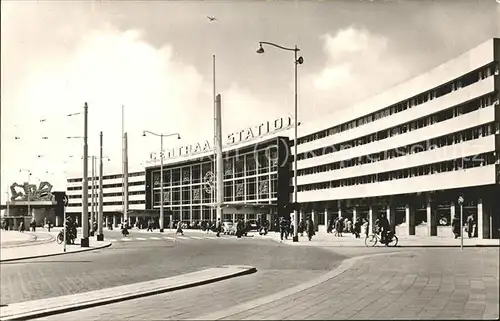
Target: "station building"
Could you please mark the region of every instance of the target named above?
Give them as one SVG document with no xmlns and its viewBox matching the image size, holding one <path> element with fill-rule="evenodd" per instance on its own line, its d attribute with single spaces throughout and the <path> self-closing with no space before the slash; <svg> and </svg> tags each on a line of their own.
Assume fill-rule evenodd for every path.
<svg viewBox="0 0 500 321">
<path fill-rule="evenodd" d="M 462 210 L 465 218 L 472 214 L 477 224 L 476 233 L 479 238 L 500 238 L 500 120 L 499 89 L 500 39 L 494 38 L 419 76 L 333 115 L 299 126 L 298 137 L 298 205 L 302 218 L 311 214 L 319 231 L 325 231 L 329 221 L 338 216 L 354 219 L 365 216 L 372 224 L 382 212 L 386 214 L 397 235 L 452 236 L 451 222 Z M 272 218 L 290 215 L 293 189 L 293 131 L 288 131 L 292 124 L 278 125 L 260 124 L 253 132 L 246 130 L 230 135 L 224 149 L 224 220 L 234 220 L 239 218 L 254 219 L 260 213 Z M 215 219 L 214 202 L 215 181 L 212 149 L 187 147 L 182 151 L 172 151 L 164 163 L 164 196 L 165 224 L 170 220 L 194 221 Z M 145 167 L 144 171 L 129 174 L 130 209 L 137 210 L 136 216 L 159 217 L 160 195 L 159 165 Z M 104 176 L 104 213 L 119 222 L 122 200 L 120 175 Z M 68 212 L 81 213 L 81 179 L 68 179 L 70 202 Z M 457 202 L 460 195 L 465 199 L 461 207 Z"/>
</svg>

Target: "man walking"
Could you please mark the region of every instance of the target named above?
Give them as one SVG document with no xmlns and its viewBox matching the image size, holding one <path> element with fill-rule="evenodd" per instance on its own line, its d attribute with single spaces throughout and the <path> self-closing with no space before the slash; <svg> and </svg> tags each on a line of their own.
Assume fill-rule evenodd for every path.
<svg viewBox="0 0 500 321">
<path fill-rule="evenodd" d="M 221 229 L 222 231 L 222 225 L 221 220 L 219 217 L 216 224 L 216 236 L 219 237 L 220 237 Z"/>
<path fill-rule="evenodd" d="M 281 242 L 283 241 L 283 238 L 284 236 L 286 240 L 288 236 L 288 231 L 289 225 L 288 221 L 283 217 L 281 217 L 279 223 L 280 232 Z"/>
</svg>

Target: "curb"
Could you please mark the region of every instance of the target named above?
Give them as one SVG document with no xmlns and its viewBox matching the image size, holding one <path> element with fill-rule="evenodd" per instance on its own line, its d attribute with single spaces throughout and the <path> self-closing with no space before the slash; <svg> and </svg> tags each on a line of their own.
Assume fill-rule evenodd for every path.
<svg viewBox="0 0 500 321">
<path fill-rule="evenodd" d="M 359 260 L 378 256 L 389 255 L 387 256 L 402 254 L 407 254 L 404 252 L 396 252 L 380 253 L 358 256 L 346 259 L 337 267 L 322 276 L 285 290 L 238 305 L 228 309 L 204 315 L 202 315 L 192 319 L 193 320 L 210 320 L 231 319 L 232 316 L 263 305 L 268 304 L 311 288 L 336 277 L 348 270 Z"/>
<path fill-rule="evenodd" d="M 0 263 L 3 263 L 17 261 L 32 259 L 50 257 L 54 256 L 65 255 L 74 253 L 78 253 L 90 251 L 94 250 L 103 249 L 111 246 L 113 244 L 109 241 L 108 244 L 96 247 L 91 247 L 83 249 L 84 250 L 66 252 L 54 253 L 39 255 L 24 257 L 1 260 L 0 259 Z"/>
<path fill-rule="evenodd" d="M 351 248 L 363 248 L 368 246 L 362 244 L 356 245 L 358 244 L 344 244 L 340 243 L 336 244 L 331 242 L 324 242 L 324 244 L 311 243 L 303 241 L 295 243 L 296 242 L 280 242 L 280 240 L 272 237 L 260 236 L 259 239 L 267 239 L 279 244 L 290 246 L 311 246 L 333 248 L 340 248 L 344 247 Z M 397 246 L 391 248 L 461 248 L 460 244 L 409 244 L 404 244 L 402 245 L 398 244 Z M 464 244 L 463 247 L 466 248 L 500 248 L 500 243 L 498 244 Z M 386 247 L 379 244 L 374 247 Z M 313 241 L 311 242 L 322 242 L 320 241 Z"/>
<path fill-rule="evenodd" d="M 95 301 L 83 302 L 68 306 L 62 306 L 40 311 L 29 312 L 5 317 L 0 319 L 1 320 L 24 320 L 38 318 L 85 309 L 134 299 L 185 289 L 208 284 L 241 276 L 255 273 L 258 270 L 254 267 L 249 266 L 223 265 L 222 267 L 237 267 L 241 269 L 240 271 L 227 275 L 212 278 L 181 285 L 159 288 L 152 290 L 147 290 L 142 292 L 130 293 L 124 295 L 113 297 L 109 297 Z"/>
</svg>

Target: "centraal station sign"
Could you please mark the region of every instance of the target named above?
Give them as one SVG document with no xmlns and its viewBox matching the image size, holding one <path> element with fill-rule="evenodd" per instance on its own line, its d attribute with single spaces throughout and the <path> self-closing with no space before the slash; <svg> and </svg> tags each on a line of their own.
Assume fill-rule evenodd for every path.
<svg viewBox="0 0 500 321">
<path fill-rule="evenodd" d="M 273 121 L 269 121 L 262 123 L 257 126 L 246 128 L 236 132 L 229 134 L 227 137 L 226 145 L 230 145 L 242 142 L 265 135 L 269 133 L 281 130 L 286 128 L 292 125 L 292 117 L 281 117 Z"/>
<path fill-rule="evenodd" d="M 282 117 L 271 121 L 267 121 L 256 126 L 243 129 L 227 135 L 227 139 L 224 145 L 225 146 L 241 143 L 263 136 L 267 134 L 286 129 L 291 126 L 293 121 L 291 117 Z M 165 159 L 191 155 L 210 151 L 212 148 L 209 141 L 207 140 L 201 143 L 191 144 L 165 150 Z M 157 158 L 154 152 L 149 154 L 152 160 Z"/>
</svg>

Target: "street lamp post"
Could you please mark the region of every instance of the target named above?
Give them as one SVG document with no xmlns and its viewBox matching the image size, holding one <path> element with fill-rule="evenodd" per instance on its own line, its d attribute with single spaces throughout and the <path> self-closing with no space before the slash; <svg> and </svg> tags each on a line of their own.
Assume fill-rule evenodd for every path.
<svg viewBox="0 0 500 321">
<path fill-rule="evenodd" d="M 84 135 L 83 158 L 83 183 L 82 194 L 83 192 L 82 201 L 82 232 L 81 247 L 89 247 L 89 240 L 88 203 L 88 141 L 87 143 L 88 135 L 88 106 L 85 101 L 84 108 Z"/>
<path fill-rule="evenodd" d="M 96 199 L 95 194 L 95 166 L 96 156 L 92 155 L 91 158 L 92 163 L 91 168 L 91 176 L 92 174 L 91 183 L 91 214 L 90 218 L 91 226 L 89 227 L 90 231 L 89 234 L 90 236 L 94 236 L 93 224 L 95 219 L 96 214 L 95 207 L 95 203 Z"/>
<path fill-rule="evenodd" d="M 164 213 L 163 206 L 164 204 L 163 189 L 163 139 L 164 137 L 177 136 L 177 139 L 181 139 L 180 134 L 176 133 L 170 134 L 157 133 L 146 130 L 143 131 L 143 136 L 146 136 L 146 132 L 152 135 L 160 137 L 160 217 L 159 221 L 160 225 L 160 232 L 164 232 Z M 171 215 L 170 218 L 170 224 L 172 220 L 172 219 Z"/>
<path fill-rule="evenodd" d="M 88 193 L 88 134 L 88 105 L 85 101 L 84 108 L 84 134 L 83 138 L 84 142 L 83 151 L 83 165 L 82 200 L 82 230 L 81 247 L 89 247 L 89 232 Z M 66 116 L 70 117 L 81 114 L 80 111 L 75 113 L 71 113 Z M 82 138 L 80 137 L 67 137 L 68 139 L 73 138 Z"/>
<path fill-rule="evenodd" d="M 289 48 L 285 47 L 269 42 L 259 42 L 260 47 L 256 52 L 260 54 L 264 53 L 263 44 L 273 46 L 283 50 L 290 51 L 294 51 L 294 62 L 295 66 L 294 71 L 294 132 L 294 186 L 294 198 L 293 202 L 294 214 L 294 229 L 293 242 L 298 242 L 298 231 L 299 217 L 298 213 L 297 192 L 298 187 L 297 184 L 297 176 L 298 172 L 297 163 L 297 152 L 298 138 L 297 140 L 298 132 L 298 116 L 297 83 L 298 65 L 303 63 L 303 57 L 297 57 L 300 50 L 296 44 L 294 48 Z"/>
<path fill-rule="evenodd" d="M 104 240 L 103 229 L 103 160 L 102 162 L 103 156 L 103 133 L 101 130 L 100 135 L 100 155 L 99 160 L 100 158 L 99 169 L 99 189 L 98 216 L 98 228 L 97 241 L 102 241 Z"/>
</svg>

